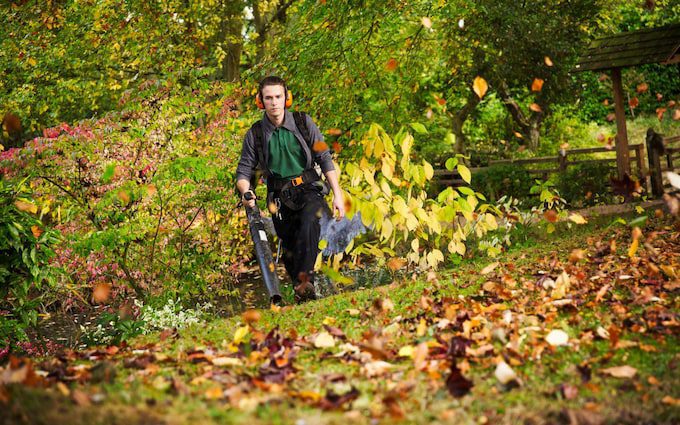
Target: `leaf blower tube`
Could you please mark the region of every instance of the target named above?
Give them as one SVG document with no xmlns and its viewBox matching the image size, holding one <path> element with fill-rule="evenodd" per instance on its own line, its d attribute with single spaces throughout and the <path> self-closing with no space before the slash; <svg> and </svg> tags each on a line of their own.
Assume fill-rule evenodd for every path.
<svg viewBox="0 0 680 425">
<path fill-rule="evenodd" d="M 252 208 L 246 206 L 246 213 L 249 224 L 250 231 L 255 247 L 256 256 L 261 270 L 264 282 L 270 297 L 270 302 L 279 305 L 282 300 L 279 285 L 279 280 L 276 272 L 272 254 L 259 208 L 256 205 Z M 252 192 L 247 192 L 243 195 L 246 200 L 250 200 L 254 197 Z"/>
</svg>

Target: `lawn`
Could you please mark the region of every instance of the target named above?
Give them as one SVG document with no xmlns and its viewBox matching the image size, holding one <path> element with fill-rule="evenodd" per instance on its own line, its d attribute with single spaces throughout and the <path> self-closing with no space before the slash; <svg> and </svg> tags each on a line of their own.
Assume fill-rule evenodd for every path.
<svg viewBox="0 0 680 425">
<path fill-rule="evenodd" d="M 13 359 L 0 370 L 0 423 L 78 424 L 281 423 L 312 424 L 371 423 L 622 424 L 680 422 L 678 282 L 680 244 L 677 221 L 652 209 L 639 230 L 626 224 L 636 217 L 590 217 L 588 224 L 557 223 L 555 232 L 547 234 L 541 226 L 528 229 L 519 243 L 497 258 L 468 258 L 456 267 L 429 273 L 402 269 L 388 285 L 343 293 L 298 306 L 246 311 L 243 315 L 140 337 L 119 346 L 93 348 L 82 352 L 68 351 L 47 359 Z"/>
</svg>

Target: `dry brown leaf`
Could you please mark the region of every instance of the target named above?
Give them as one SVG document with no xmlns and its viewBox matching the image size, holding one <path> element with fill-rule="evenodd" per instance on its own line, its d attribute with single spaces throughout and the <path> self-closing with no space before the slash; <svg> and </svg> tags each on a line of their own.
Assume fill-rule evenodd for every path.
<svg viewBox="0 0 680 425">
<path fill-rule="evenodd" d="M 493 262 L 484 267 L 480 272 L 481 275 L 486 275 L 492 272 L 495 268 L 499 266 L 500 263 L 498 262 Z"/>
<path fill-rule="evenodd" d="M 609 375 L 613 377 L 620 378 L 629 379 L 634 377 L 637 373 L 637 369 L 627 365 L 612 367 L 600 370 L 601 373 Z"/>
<path fill-rule="evenodd" d="M 537 113 L 541 113 L 542 112 L 542 108 L 536 103 L 532 103 L 531 105 L 530 103 L 529 109 Z"/>
</svg>

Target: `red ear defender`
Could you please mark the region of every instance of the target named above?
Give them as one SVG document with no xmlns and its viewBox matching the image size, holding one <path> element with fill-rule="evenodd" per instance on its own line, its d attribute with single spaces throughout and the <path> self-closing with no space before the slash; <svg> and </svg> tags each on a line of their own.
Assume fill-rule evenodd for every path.
<svg viewBox="0 0 680 425">
<path fill-rule="evenodd" d="M 260 96 L 259 92 L 256 96 L 255 102 L 258 108 L 262 110 L 263 109 L 265 108 Z"/>
<path fill-rule="evenodd" d="M 293 98 L 292 93 L 288 90 L 286 90 L 287 94 L 285 105 L 286 108 L 290 108 L 292 106 Z"/>
</svg>

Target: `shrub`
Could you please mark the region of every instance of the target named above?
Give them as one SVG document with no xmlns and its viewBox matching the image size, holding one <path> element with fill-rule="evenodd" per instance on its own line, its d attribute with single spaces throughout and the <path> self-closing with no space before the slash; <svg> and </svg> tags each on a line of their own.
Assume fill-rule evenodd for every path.
<svg viewBox="0 0 680 425">
<path fill-rule="evenodd" d="M 493 165 L 478 172 L 474 176 L 472 180 L 472 185 L 473 189 L 485 195 L 490 200 L 497 200 L 504 196 L 508 196 L 525 200 L 528 198 L 533 181 L 529 173 L 522 167 L 518 165 L 506 164 Z"/>
<path fill-rule="evenodd" d="M 584 163 L 571 166 L 564 172 L 558 175 L 556 185 L 560 194 L 567 202 L 571 207 L 579 207 L 608 201 L 612 195 L 609 185 L 610 177 L 614 174 L 615 170 L 608 166 L 597 163 Z"/>
<path fill-rule="evenodd" d="M 46 287 L 53 283 L 53 271 L 47 263 L 54 254 L 51 247 L 57 240 L 57 232 L 45 227 L 39 218 L 38 211 L 42 213 L 31 198 L 31 194 L 25 179 L 17 182 L 0 179 L 0 316 L 3 316 L 0 326 L 0 347 L 9 340 L 14 343 L 18 339 L 25 339 L 24 328 L 37 323 L 37 308 Z"/>
</svg>

